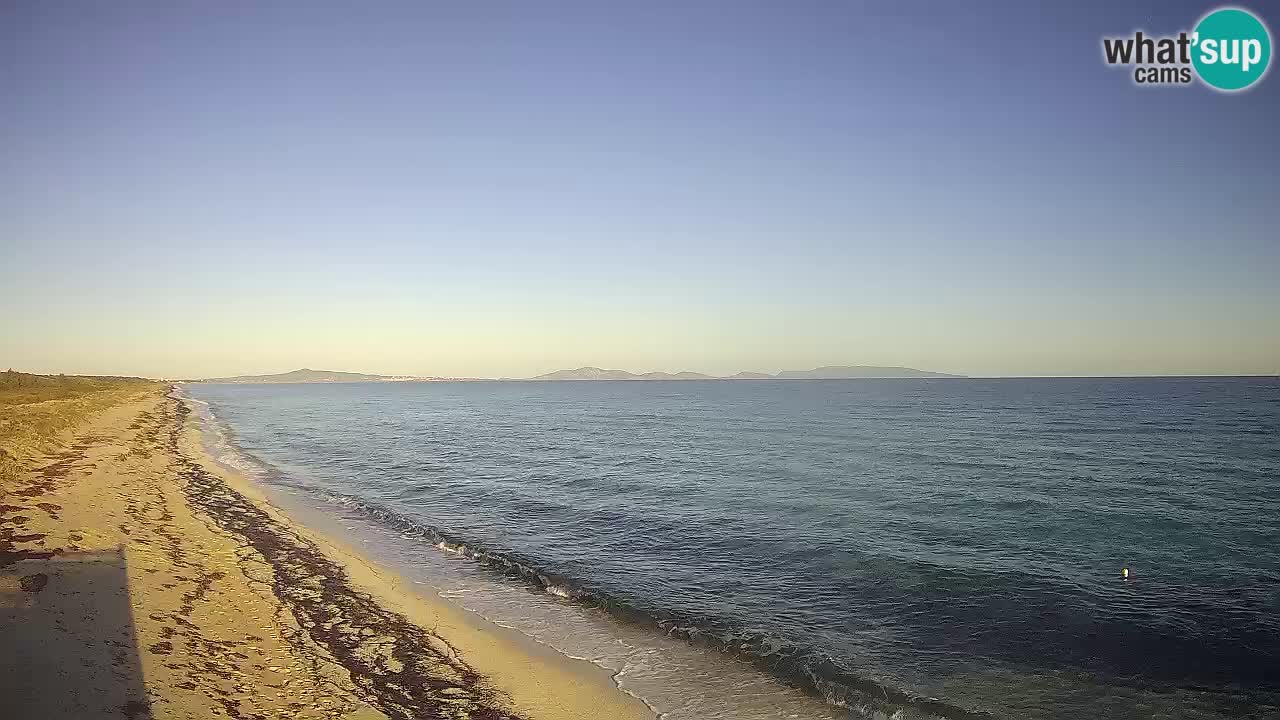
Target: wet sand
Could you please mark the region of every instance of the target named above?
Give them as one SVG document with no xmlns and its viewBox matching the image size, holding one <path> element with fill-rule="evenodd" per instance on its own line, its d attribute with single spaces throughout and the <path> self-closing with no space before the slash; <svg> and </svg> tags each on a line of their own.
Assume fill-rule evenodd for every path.
<svg viewBox="0 0 1280 720">
<path fill-rule="evenodd" d="M 62 448 L 0 491 L 0 649 L 0 718 L 341 718 L 622 719 L 655 717 L 640 701 L 616 689 L 607 670 L 571 659 L 436 598 L 416 595 L 393 573 L 372 564 L 347 547 L 287 519 L 245 478 L 230 473 L 207 457 L 183 403 L 159 393 L 109 409 L 78 429 Z"/>
</svg>

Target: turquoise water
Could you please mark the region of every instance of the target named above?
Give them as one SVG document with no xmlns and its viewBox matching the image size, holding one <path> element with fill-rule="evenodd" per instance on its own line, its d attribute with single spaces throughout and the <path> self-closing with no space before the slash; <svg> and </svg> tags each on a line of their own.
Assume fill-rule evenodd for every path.
<svg viewBox="0 0 1280 720">
<path fill-rule="evenodd" d="M 446 584 L 461 596 L 494 578 L 527 590 L 480 609 L 521 628 L 521 601 L 532 616 L 551 598 L 571 613 L 594 612 L 593 629 L 630 648 L 646 633 L 687 646 L 739 673 L 743 667 L 807 692 L 837 714 L 1005 718 L 1274 717 L 1280 710 L 1280 386 L 1276 379 L 1012 379 L 597 383 L 404 383 L 312 385 L 188 385 L 184 392 L 205 402 L 266 485 L 289 490 L 299 503 L 335 508 L 369 527 L 390 529 L 383 541 L 400 564 L 429 574 L 454 572 Z M 660 643 L 647 648 L 644 668 L 625 652 L 608 661 L 657 708 L 676 702 L 643 678 L 690 661 Z M 540 609 L 529 631 L 572 655 L 588 633 L 553 633 L 556 615 Z M 461 551 L 476 570 L 439 569 L 439 548 Z M 703 706 L 745 718 L 729 699 L 707 697 Z M 755 697 L 750 713 L 771 718 L 768 700 Z"/>
</svg>

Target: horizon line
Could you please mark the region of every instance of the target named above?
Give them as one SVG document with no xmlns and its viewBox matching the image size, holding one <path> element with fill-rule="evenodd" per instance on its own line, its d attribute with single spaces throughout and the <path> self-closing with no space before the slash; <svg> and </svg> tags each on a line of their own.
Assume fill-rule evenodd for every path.
<svg viewBox="0 0 1280 720">
<path fill-rule="evenodd" d="M 754 382 L 781 381 L 931 380 L 1006 380 L 1029 379 L 1139 379 L 1261 378 L 1280 379 L 1280 373 L 1196 373 L 1128 374 L 1016 374 L 1000 375 L 940 373 L 934 376 L 873 376 L 840 378 L 778 377 L 774 373 L 762 378 L 746 378 L 710 375 L 698 378 L 624 379 L 541 379 L 537 376 L 527 377 L 488 377 L 405 375 L 384 375 L 351 371 L 322 371 L 400 378 L 404 380 L 377 380 L 323 381 L 292 383 L 276 383 L 266 382 L 257 384 L 348 384 L 401 382 L 405 383 L 422 382 L 444 383 L 449 382 L 584 382 L 592 383 L 609 382 L 675 382 L 730 381 Z M 215 381 L 235 377 L 260 377 L 284 373 L 269 373 L 261 375 L 238 375 L 217 377 L 159 376 L 112 374 L 33 372 L 9 368 L 5 371 L 50 377 L 127 378 L 174 383 L 245 384 L 250 383 L 219 383 Z"/>
</svg>

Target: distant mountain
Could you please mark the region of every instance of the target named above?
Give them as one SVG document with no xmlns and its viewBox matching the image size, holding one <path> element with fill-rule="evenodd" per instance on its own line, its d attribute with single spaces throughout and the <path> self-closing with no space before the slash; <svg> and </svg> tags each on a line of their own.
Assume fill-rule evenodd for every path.
<svg viewBox="0 0 1280 720">
<path fill-rule="evenodd" d="M 595 367 L 584 367 L 576 369 L 555 371 L 528 379 L 546 381 L 577 380 L 637 380 L 642 379 L 639 375 L 620 370 L 607 370 Z"/>
<path fill-rule="evenodd" d="M 668 373 L 667 372 L 649 372 L 638 376 L 638 379 L 645 380 L 693 380 L 716 379 L 712 376 L 706 374 L 688 371 L 676 373 Z"/>
<path fill-rule="evenodd" d="M 942 378 L 948 377 L 955 378 L 964 376 L 944 373 L 934 372 L 902 367 L 868 366 L 823 366 L 812 370 L 796 371 L 783 371 L 774 376 L 780 379 L 843 379 L 866 378 L 921 378 L 925 377 Z"/>
<path fill-rule="evenodd" d="M 419 379 L 405 376 L 385 376 L 348 372 L 302 369 L 288 372 L 275 374 L 203 379 L 196 382 L 249 384 L 266 383 L 330 383 L 375 382 Z"/>
<path fill-rule="evenodd" d="M 585 367 L 569 370 L 560 370 L 528 379 L 538 381 L 626 380 L 631 381 L 669 380 L 703 380 L 707 379 L 750 380 L 783 379 L 787 380 L 816 379 L 895 378 L 952 378 L 965 376 L 900 367 L 860 366 L 826 366 L 810 370 L 796 371 L 784 371 L 774 375 L 764 373 L 744 371 L 723 378 L 689 371 L 676 373 L 652 372 L 637 374 L 622 370 Z"/>
<path fill-rule="evenodd" d="M 898 367 L 858 366 L 827 366 L 810 370 L 781 372 L 775 375 L 746 371 L 723 377 L 688 371 L 673 373 L 659 371 L 634 373 L 622 370 L 585 367 L 555 371 L 527 379 L 538 381 L 660 381 L 687 380 L 731 380 L 893 378 L 938 378 L 963 376 Z M 247 384 L 282 383 L 335 383 L 413 381 L 470 380 L 476 378 L 451 378 L 377 375 L 348 372 L 302 369 L 284 373 L 201 379 L 192 382 Z"/>
<path fill-rule="evenodd" d="M 621 370 L 612 370 L 593 367 L 583 367 L 571 370 L 561 370 L 530 378 L 531 380 L 546 381 L 595 380 L 624 380 L 633 381 L 717 379 L 712 376 L 694 372 L 667 373 L 658 371 L 639 374 Z"/>
</svg>

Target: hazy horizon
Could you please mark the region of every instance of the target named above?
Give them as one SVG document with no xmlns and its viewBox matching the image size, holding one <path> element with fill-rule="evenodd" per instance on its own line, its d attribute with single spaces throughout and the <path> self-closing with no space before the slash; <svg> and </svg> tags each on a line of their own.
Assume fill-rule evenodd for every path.
<svg viewBox="0 0 1280 720">
<path fill-rule="evenodd" d="M 1228 96 L 1202 88 L 1139 88 L 1100 60 L 1100 37 L 1141 28 L 1154 34 L 1183 31 L 1214 2 L 858 6 L 839 4 L 650 3 L 615 7 L 573 3 L 388 4 L 356 11 L 299 2 L 260 7 L 13 3 L 0 8 L 0 39 L 10 51 L 0 71 L 0 242 L 0 366 L 33 372 L 191 378 L 277 373 L 305 367 L 391 375 L 519 378 L 579 366 L 720 375 L 842 365 L 897 366 L 976 376 L 1272 375 L 1280 373 L 1280 205 L 1276 181 L 1280 160 L 1280 79 L 1273 74 L 1249 92 Z"/>
<path fill-rule="evenodd" d="M 172 375 L 141 375 L 126 373 L 112 373 L 107 375 L 178 381 L 199 381 L 245 377 L 257 377 L 286 374 L 304 370 L 323 373 L 343 373 L 390 377 L 407 377 L 448 380 L 509 381 L 529 380 L 560 370 L 573 370 L 590 368 L 613 371 L 619 370 L 638 375 L 654 372 L 662 372 L 672 374 L 688 371 L 709 375 L 708 379 L 730 379 L 739 372 L 759 372 L 773 375 L 787 371 L 806 371 L 826 367 L 857 367 L 861 365 L 848 363 L 826 363 L 812 367 L 782 367 L 774 369 L 744 368 L 732 371 L 714 372 L 685 368 L 649 368 L 607 367 L 587 364 L 546 370 L 529 375 L 511 376 L 448 375 L 406 372 L 391 372 L 354 368 L 302 367 L 258 372 L 239 372 L 199 375 L 180 374 Z M 1043 374 L 971 375 L 941 369 L 904 366 L 878 366 L 924 371 L 944 375 L 953 375 L 955 379 L 1009 379 L 1168 378 L 1211 378 L 1252 377 L 1259 378 L 1280 377 L 1280 373 L 1193 373 L 1109 375 L 1047 375 Z M 41 374 L 92 375 L 89 373 L 62 373 L 58 371 L 35 371 L 28 368 L 9 367 L 5 370 Z M 882 378 L 872 377 L 852 379 L 940 379 L 936 377 Z M 798 378 L 804 381 L 815 378 Z"/>
</svg>

